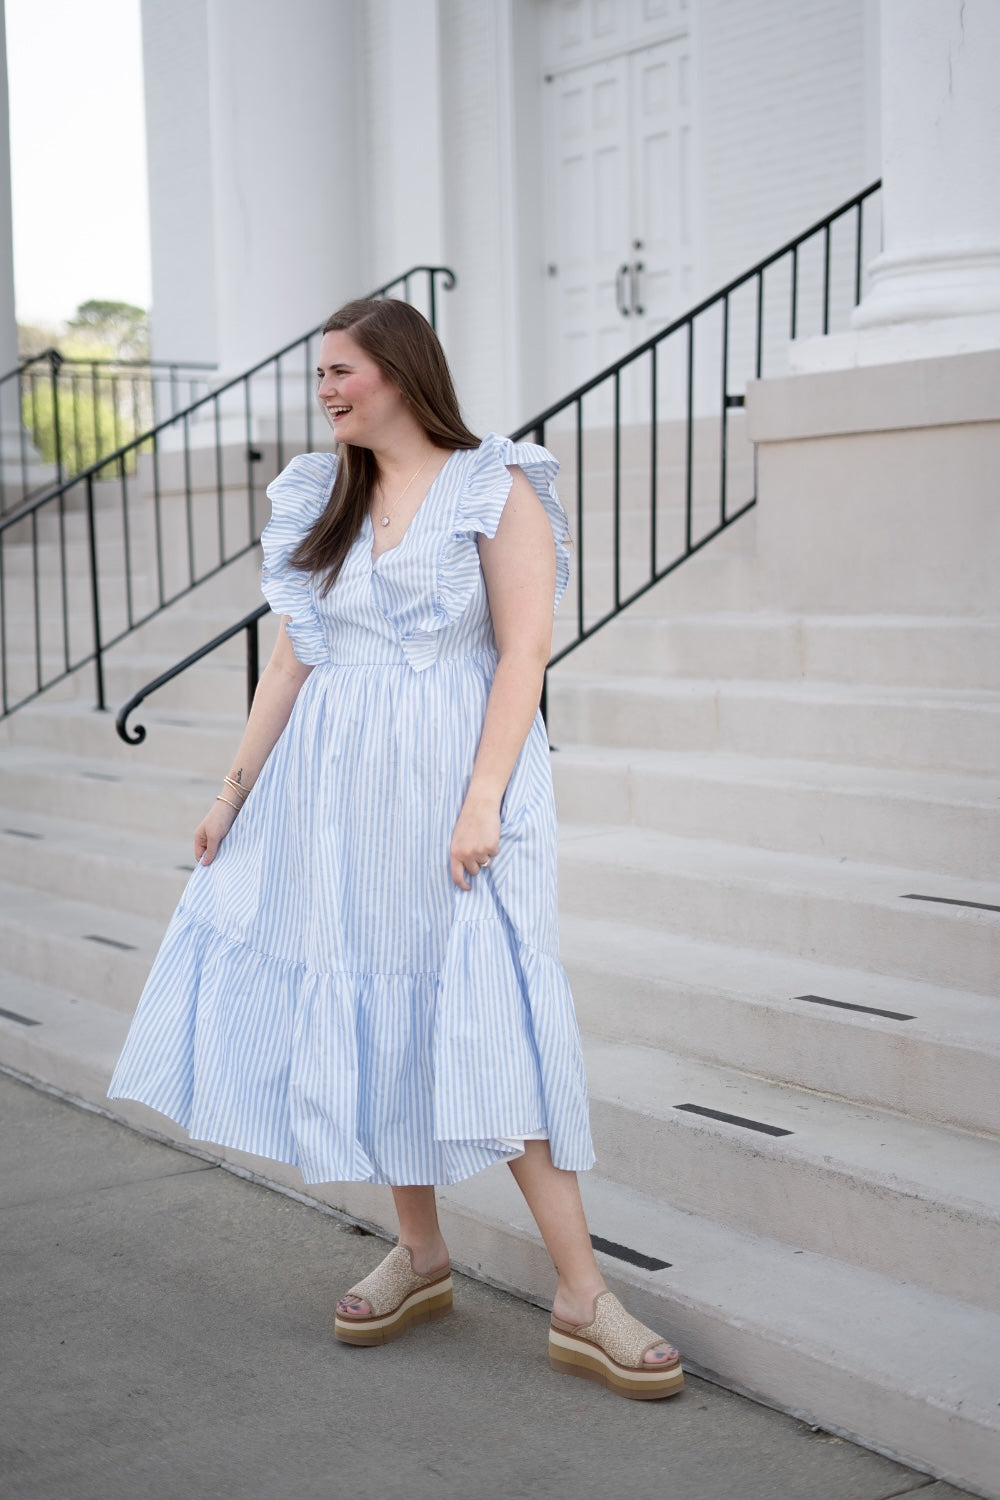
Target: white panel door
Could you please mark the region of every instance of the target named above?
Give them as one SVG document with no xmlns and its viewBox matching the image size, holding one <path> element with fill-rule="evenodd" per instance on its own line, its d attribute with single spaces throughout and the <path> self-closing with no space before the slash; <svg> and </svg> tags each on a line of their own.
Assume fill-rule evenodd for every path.
<svg viewBox="0 0 1000 1500">
<path fill-rule="evenodd" d="M 691 280 L 689 44 L 685 35 L 650 44 L 611 34 L 622 17 L 632 17 L 633 31 L 649 25 L 657 0 L 646 0 L 643 8 L 573 1 L 552 5 L 550 38 L 557 68 L 545 81 L 547 393 L 554 400 L 654 333 L 688 304 Z M 576 65 L 565 58 L 603 40 L 614 55 Z"/>
<path fill-rule="evenodd" d="M 649 336 L 689 306 L 693 282 L 693 252 L 690 219 L 690 123 L 688 53 L 686 40 L 660 44 L 631 54 L 629 88 L 631 107 L 631 222 L 634 232 L 630 262 L 631 304 L 633 343 Z"/>
<path fill-rule="evenodd" d="M 631 216 L 630 107 L 627 58 L 621 57 L 573 70 L 552 80 L 547 92 L 547 136 L 549 151 L 549 189 L 547 196 L 548 345 L 553 359 L 548 389 L 561 392 L 585 377 L 577 372 L 592 372 L 628 350 L 629 330 L 616 305 L 616 276 L 621 297 L 625 295 L 624 278 L 618 274 L 623 259 L 622 233 Z"/>
</svg>

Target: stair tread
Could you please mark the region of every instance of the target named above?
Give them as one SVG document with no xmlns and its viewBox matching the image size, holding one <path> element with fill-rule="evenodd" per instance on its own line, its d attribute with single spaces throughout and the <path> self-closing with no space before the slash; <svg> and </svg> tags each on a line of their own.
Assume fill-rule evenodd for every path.
<svg viewBox="0 0 1000 1500">
<path fill-rule="evenodd" d="M 560 928 L 564 963 L 585 965 L 619 978 L 637 978 L 667 986 L 727 992 L 750 1004 L 802 1015 L 804 1006 L 793 997 L 806 993 L 914 1017 L 905 1023 L 857 1012 L 814 1006 L 805 1011 L 808 1019 L 867 1030 L 905 1027 L 905 1037 L 918 1037 L 1000 1053 L 1000 1007 L 995 996 L 949 988 L 924 981 L 823 964 L 811 958 L 702 940 L 682 934 L 562 914 Z"/>
<path fill-rule="evenodd" d="M 549 692 L 611 691 L 668 700 L 700 698 L 709 695 L 738 699 L 765 699 L 813 703 L 869 704 L 908 707 L 923 706 L 942 709 L 973 708 L 1000 713 L 1000 690 L 981 688 L 934 688 L 887 684 L 846 683 L 833 679 L 798 679 L 686 677 L 622 673 L 559 674 L 556 666 L 549 684 Z"/>
<path fill-rule="evenodd" d="M 995 1400 L 996 1350 L 1000 1345 L 1000 1316 L 872 1271 L 706 1219 L 616 1183 L 593 1172 L 581 1180 L 592 1232 L 610 1242 L 670 1262 L 667 1269 L 651 1270 L 602 1254 L 605 1273 L 646 1294 L 666 1331 L 709 1374 L 718 1369 L 704 1325 L 689 1324 L 689 1315 L 711 1311 L 723 1328 L 747 1334 L 754 1347 L 762 1341 L 805 1351 L 822 1364 L 876 1381 L 881 1388 L 933 1400 L 935 1407 L 1000 1433 L 1000 1413 Z M 441 1191 L 441 1198 L 505 1231 L 533 1238 L 536 1233 L 528 1211 L 511 1186 L 482 1175 Z M 681 1333 L 693 1326 L 693 1349 Z M 735 1378 L 727 1369 L 727 1385 Z"/>
<path fill-rule="evenodd" d="M 54 937 L 71 940 L 82 940 L 93 934 L 115 946 L 120 943 L 144 957 L 153 958 L 162 941 L 164 926 L 162 921 L 61 896 L 0 880 L 0 931 L 10 922 L 19 928 L 37 932 L 41 939 Z"/>
<path fill-rule="evenodd" d="M 689 751 L 664 748 L 600 746 L 587 744 L 559 746 L 552 762 L 555 777 L 563 764 L 619 772 L 636 771 L 719 782 L 826 792 L 881 796 L 980 807 L 986 810 L 1000 810 L 1000 778 L 974 772 L 898 769 L 828 761 L 777 758 L 723 750 Z"/>
<path fill-rule="evenodd" d="M 17 771 L 29 770 L 45 775 L 116 782 L 151 788 L 151 773 L 150 766 L 143 763 L 141 749 L 132 762 L 115 760 L 79 754 L 75 751 L 15 744 L 0 748 L 4 767 Z M 171 790 L 216 789 L 222 773 L 216 778 L 178 767 L 156 765 L 155 784 L 158 795 L 166 795 Z"/>
<path fill-rule="evenodd" d="M 707 1132 L 756 1157 L 765 1152 L 774 1161 L 811 1162 L 882 1188 L 995 1218 L 1000 1228 L 1000 1140 L 948 1126 L 933 1125 L 870 1106 L 864 1106 L 651 1047 L 586 1038 L 585 1054 L 592 1101 L 619 1104 L 628 1111 L 681 1128 Z M 690 1103 L 791 1132 L 779 1137 L 680 1110 L 677 1106 Z"/>
<path fill-rule="evenodd" d="M 845 1171 L 959 1205 L 985 1204 L 1000 1216 L 1000 1142 L 955 1128 L 929 1125 L 886 1111 L 858 1105 L 658 1049 L 588 1038 L 585 1045 L 593 1099 L 621 1103 L 626 1109 L 685 1128 L 732 1132 L 734 1127 L 677 1111 L 676 1105 L 689 1102 L 792 1131 L 791 1137 L 775 1138 L 747 1130 L 738 1143 L 758 1153 L 763 1148 L 781 1158 L 836 1160 Z M 107 941 L 128 943 L 140 956 L 152 956 L 162 937 L 162 923 L 73 901 L 0 883 L 0 928 L 8 921 L 77 942 L 94 933 Z"/>
<path fill-rule="evenodd" d="M 906 892 L 936 897 L 934 902 L 912 902 L 912 910 L 931 911 L 936 919 L 993 923 L 1000 914 L 950 902 L 977 902 L 1000 907 L 1000 882 L 978 880 L 833 857 L 772 850 L 710 839 L 686 837 L 633 826 L 563 824 L 560 830 L 560 860 L 578 863 L 612 863 L 622 868 L 710 881 L 738 888 L 750 884 L 777 890 L 795 889 L 824 899 L 859 900 L 894 907 Z M 54 817 L 29 809 L 0 806 L 0 830 L 39 834 L 52 843 L 97 855 L 122 856 L 137 864 L 176 864 L 181 842 L 81 818 Z M 178 776 L 178 787 L 214 789 L 217 780 Z M 148 769 L 124 767 L 126 775 L 148 785 Z M 93 773 L 81 757 L 74 772 L 82 778 Z M 101 771 L 100 780 L 112 774 Z"/>
<path fill-rule="evenodd" d="M 560 830 L 560 858 L 580 863 L 613 863 L 639 872 L 681 874 L 739 888 L 749 883 L 778 890 L 795 889 L 828 899 L 859 900 L 885 907 L 897 903 L 902 895 L 912 892 L 938 898 L 934 903 L 914 902 L 914 909 L 932 909 L 937 917 L 959 921 L 989 922 L 999 915 L 964 905 L 940 904 L 950 902 L 974 902 L 1000 906 L 1000 881 L 986 881 L 834 857 L 771 850 L 702 838 L 685 837 L 632 826 L 591 826 L 563 823 Z"/>
</svg>

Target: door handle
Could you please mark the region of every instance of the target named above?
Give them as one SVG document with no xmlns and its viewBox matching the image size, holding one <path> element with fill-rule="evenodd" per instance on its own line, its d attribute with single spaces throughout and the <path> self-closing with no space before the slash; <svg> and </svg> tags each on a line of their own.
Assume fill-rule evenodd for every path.
<svg viewBox="0 0 1000 1500">
<path fill-rule="evenodd" d="M 617 309 L 624 318 L 630 316 L 631 309 L 625 300 L 625 282 L 631 272 L 628 263 L 623 263 L 617 271 L 615 285 L 615 296 Z"/>
<path fill-rule="evenodd" d="M 637 260 L 629 268 L 630 296 L 631 312 L 637 316 L 642 316 L 645 312 L 640 300 L 640 275 L 644 269 L 644 263 Z"/>
</svg>

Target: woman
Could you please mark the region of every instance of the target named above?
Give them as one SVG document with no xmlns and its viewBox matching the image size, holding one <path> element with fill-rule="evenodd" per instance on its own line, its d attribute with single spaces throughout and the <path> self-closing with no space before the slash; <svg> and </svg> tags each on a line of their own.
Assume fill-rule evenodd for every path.
<svg viewBox="0 0 1000 1500">
<path fill-rule="evenodd" d="M 109 1094 L 137 1099 L 177 1119 L 194 1137 L 299 1165 L 306 1183 L 360 1179 L 391 1184 L 400 1242 L 379 1267 L 338 1301 L 334 1333 L 348 1344 L 379 1344 L 451 1308 L 449 1257 L 438 1222 L 434 1188 L 506 1160 L 535 1218 L 558 1275 L 549 1342 L 552 1366 L 643 1400 L 674 1394 L 684 1382 L 676 1351 L 628 1315 L 606 1287 L 593 1255 L 575 1173 L 593 1165 L 579 1034 L 557 947 L 554 808 L 546 733 L 537 708 L 551 641 L 553 607 L 568 582 L 567 525 L 552 484 L 557 465 L 547 450 L 491 435 L 481 442 L 463 424 L 444 354 L 430 325 L 405 302 L 352 302 L 328 320 L 320 348 L 317 391 L 339 451 L 298 456 L 269 488 L 273 516 L 263 535 L 263 590 L 282 623 L 231 772 L 195 836 L 197 866 L 156 959 Z"/>
</svg>

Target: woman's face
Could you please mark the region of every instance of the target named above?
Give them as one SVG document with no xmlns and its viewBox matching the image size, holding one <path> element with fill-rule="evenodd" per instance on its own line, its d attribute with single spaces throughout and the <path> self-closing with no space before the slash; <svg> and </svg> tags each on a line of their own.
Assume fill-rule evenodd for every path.
<svg viewBox="0 0 1000 1500">
<path fill-rule="evenodd" d="M 317 372 L 319 401 L 327 415 L 337 440 L 365 447 L 375 447 L 406 408 L 402 393 L 346 331 L 333 331 L 324 334 L 320 347 Z"/>
</svg>

